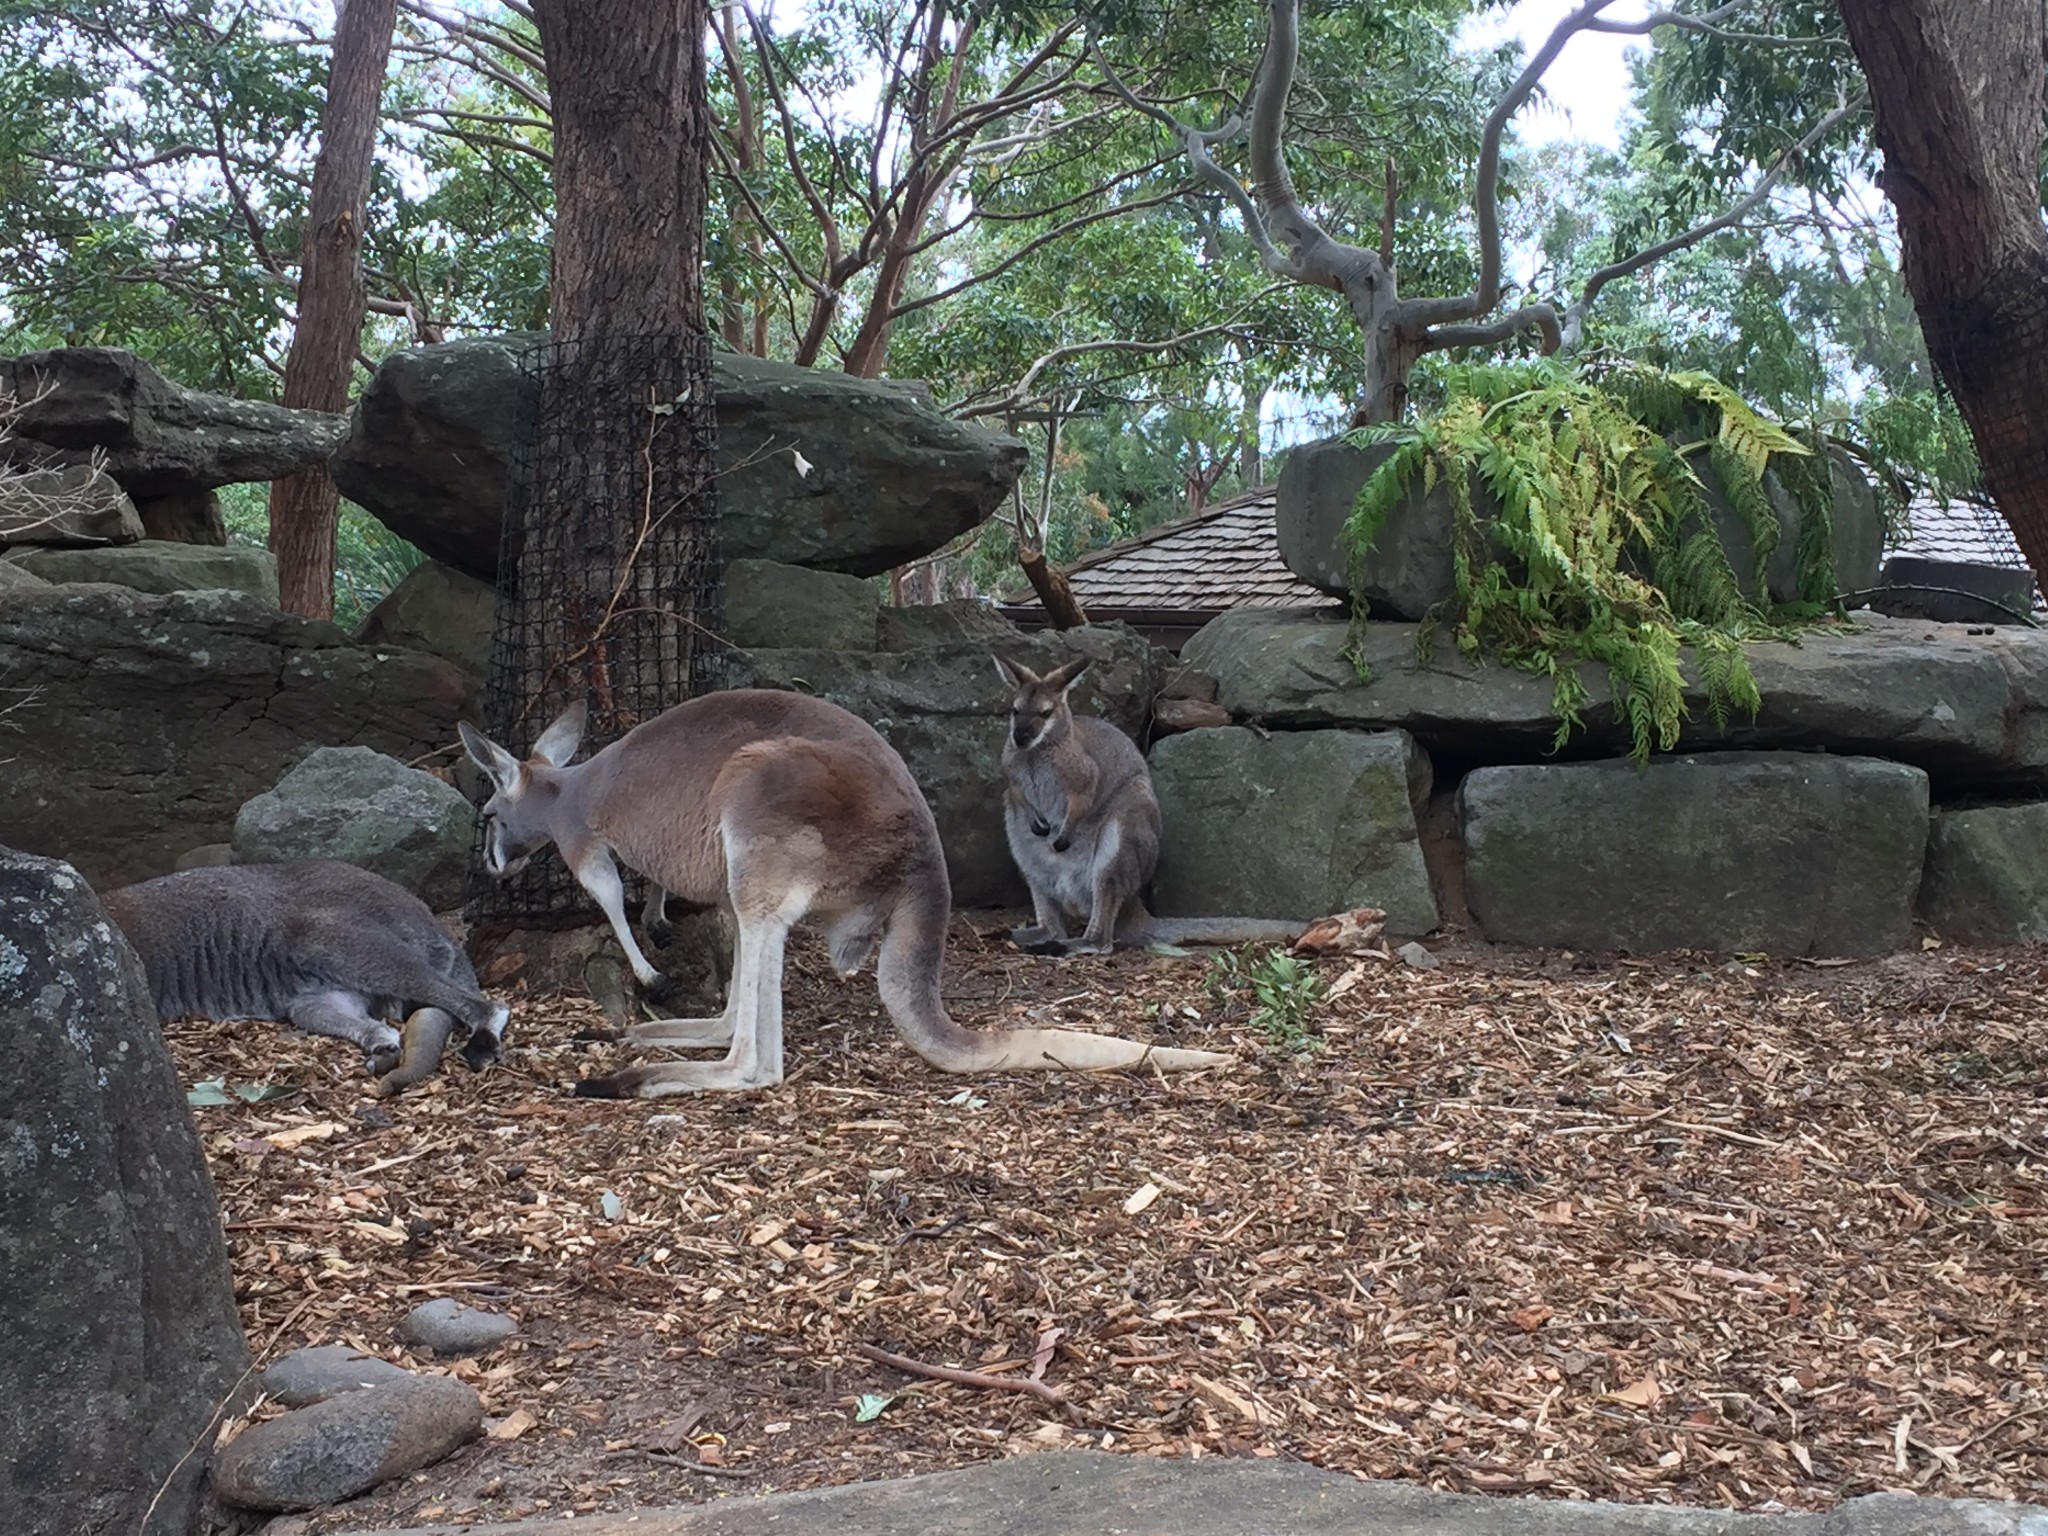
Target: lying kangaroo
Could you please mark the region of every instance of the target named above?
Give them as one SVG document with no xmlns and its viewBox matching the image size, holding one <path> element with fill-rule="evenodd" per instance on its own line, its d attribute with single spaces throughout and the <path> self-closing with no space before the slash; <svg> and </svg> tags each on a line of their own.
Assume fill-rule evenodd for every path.
<svg viewBox="0 0 2048 1536">
<path fill-rule="evenodd" d="M 877 973 L 880 996 L 900 1035 L 931 1065 L 949 1072 L 1140 1065 L 1187 1070 L 1225 1064 L 1227 1056 L 1063 1030 L 971 1031 L 948 1016 L 939 990 L 951 893 L 935 820 L 900 756 L 867 724 L 832 703 L 788 691 L 734 690 L 708 694 L 670 709 L 573 767 L 586 713 L 579 703 L 548 727 L 524 762 L 464 725 L 462 743 L 495 789 L 486 806 L 486 864 L 506 878 L 550 841 L 608 918 L 643 989 L 658 989 L 663 979 L 647 961 L 631 929 L 614 855 L 685 902 L 730 904 L 737 926 L 737 953 L 725 1011 L 717 1018 L 664 1020 L 630 1027 L 625 1036 L 633 1046 L 729 1047 L 723 1061 L 644 1065 L 576 1083 L 579 1096 L 628 1097 L 770 1086 L 784 1076 L 782 978 L 785 941 L 791 926 L 808 917 L 822 928 L 835 969 L 851 976 L 880 942 Z"/>
<path fill-rule="evenodd" d="M 387 1095 L 432 1073 L 458 1019 L 471 1031 L 462 1056 L 474 1070 L 497 1058 L 509 1010 L 482 993 L 469 960 L 418 898 L 382 876 L 338 861 L 306 861 L 200 868 L 142 882 L 107 894 L 103 906 L 140 956 L 161 1018 L 285 1019 L 303 1031 L 354 1041 Z M 407 1016 L 403 1036 L 385 1020 L 396 1013 Z"/>
<path fill-rule="evenodd" d="M 1041 677 L 1021 664 L 997 654 L 996 666 L 1015 691 L 1001 759 L 1006 779 L 1004 818 L 1009 848 L 1032 893 L 1035 924 L 1012 931 L 1012 938 L 1022 949 L 1049 954 L 1108 953 L 1119 936 L 1128 943 L 1238 943 L 1265 940 L 1292 942 L 1305 924 L 1250 918 L 1162 919 L 1149 914 L 1140 894 L 1157 869 L 1162 818 L 1146 762 L 1128 736 L 1105 719 L 1073 715 L 1068 694 L 1089 664 L 1087 657 L 1069 661 Z M 1068 921 L 1076 917 L 1086 924 L 1080 939 L 1069 937 Z"/>
</svg>

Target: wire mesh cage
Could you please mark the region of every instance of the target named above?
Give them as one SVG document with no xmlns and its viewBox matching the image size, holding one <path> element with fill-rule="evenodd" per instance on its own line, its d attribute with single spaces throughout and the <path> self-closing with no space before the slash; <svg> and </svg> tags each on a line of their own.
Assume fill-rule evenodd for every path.
<svg viewBox="0 0 2048 1536">
<path fill-rule="evenodd" d="M 597 334 L 536 345 L 526 357 L 528 409 L 509 468 L 485 717 L 493 739 L 521 755 L 559 712 L 577 698 L 589 704 L 585 751 L 594 751 L 688 697 L 717 685 L 721 584 L 714 480 L 715 402 L 708 340 L 700 334 Z M 558 857 L 538 857 L 514 879 L 496 883 L 482 871 L 480 827 L 469 914 L 472 923 L 559 926 L 594 919 L 595 909 Z"/>
</svg>

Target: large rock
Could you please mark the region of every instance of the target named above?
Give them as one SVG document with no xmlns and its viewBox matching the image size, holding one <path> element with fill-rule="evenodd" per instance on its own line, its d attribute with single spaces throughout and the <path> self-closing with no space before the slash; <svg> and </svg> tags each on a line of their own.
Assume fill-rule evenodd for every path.
<svg viewBox="0 0 2048 1536">
<path fill-rule="evenodd" d="M 731 560 L 726 567 L 722 600 L 725 639 L 739 648 L 817 649 L 860 652 L 876 650 L 880 607 L 873 580 L 790 565 L 778 561 L 747 558 Z"/>
<path fill-rule="evenodd" d="M 186 1453 L 209 1444 L 217 1406 L 231 1400 L 249 1359 L 236 1314 L 216 1201 L 204 1157 L 138 961 L 79 874 L 64 864 L 0 848 L 0 1051 L 17 1067 L 0 1081 L 0 1333 L 8 1342 L 0 1361 L 0 1531 L 71 1536 L 185 1536 L 193 1527 L 206 1456 Z"/>
<path fill-rule="evenodd" d="M 24 548 L 13 551 L 7 559 L 49 582 L 58 584 L 111 583 L 155 594 L 215 590 L 245 593 L 274 608 L 278 602 L 278 582 L 275 558 L 269 551 L 246 546 L 213 546 L 152 540 L 103 548 Z"/>
<path fill-rule="evenodd" d="M 489 673 L 496 595 L 492 585 L 429 559 L 414 568 L 367 614 L 356 635 L 359 644 L 421 651 L 452 663 L 481 685 Z"/>
<path fill-rule="evenodd" d="M 17 474 L 0 474 L 0 548 L 16 545 L 88 547 L 135 542 L 144 536 L 143 524 L 132 501 L 112 478 L 90 464 L 64 468 L 31 470 Z"/>
<path fill-rule="evenodd" d="M 1276 531 L 1282 559 L 1298 577 L 1336 596 L 1351 596 L 1349 547 L 1342 534 L 1357 494 L 1371 474 L 1397 450 L 1392 442 L 1355 447 L 1340 437 L 1298 446 L 1287 453 L 1276 494 Z M 1359 567 L 1359 591 L 1376 617 L 1415 621 L 1456 594 L 1452 541 L 1453 512 L 1447 488 L 1440 484 L 1425 495 L 1417 486 L 1389 515 Z M 1844 452 L 1829 452 L 1834 498 L 1830 523 L 1831 569 L 1837 593 L 1859 592 L 1876 586 L 1885 528 L 1870 484 Z M 1775 603 L 1797 602 L 1797 553 L 1804 513 L 1774 475 L 1765 475 L 1765 488 L 1779 525 L 1779 536 L 1765 570 L 1769 596 Z M 1708 512 L 1743 590 L 1756 595 L 1754 541 L 1747 525 L 1708 474 L 1705 484 Z M 1498 505 L 1475 475 L 1471 489 L 1476 513 L 1485 521 Z"/>
<path fill-rule="evenodd" d="M 289 1407 L 301 1407 L 391 1381 L 411 1379 L 414 1374 L 395 1364 L 363 1353 L 344 1344 L 298 1348 L 272 1362 L 257 1380 L 265 1395 Z"/>
<path fill-rule="evenodd" d="M 1921 916 L 1942 936 L 1964 942 L 1995 944 L 2028 944 L 2048 941 L 2048 802 L 2022 805 L 1980 807 L 1936 812 L 1931 822 L 1920 902 Z"/>
<path fill-rule="evenodd" d="M 945 848 L 955 904 L 966 907 L 1021 903 L 1027 893 L 1009 855 L 1002 827 L 1000 752 L 1011 694 L 979 639 L 929 644 L 909 651 L 869 653 L 759 649 L 731 659 L 728 685 L 796 688 L 837 702 L 869 722 L 901 753 L 933 810 Z M 1158 691 L 1167 658 L 1134 632 L 1119 624 L 1017 636 L 1002 649 L 1041 673 L 1076 655 L 1088 655 L 1093 663 L 1072 694 L 1077 712 L 1101 715 L 1142 741 L 1152 699 Z"/>
<path fill-rule="evenodd" d="M 994 649 L 1007 645 L 1022 632 L 991 603 L 978 599 L 958 599 L 939 603 L 882 608 L 879 632 L 879 648 L 885 650 L 912 650 L 938 644 L 977 644 Z"/>
<path fill-rule="evenodd" d="M 222 485 L 276 479 L 325 461 L 347 432 L 347 418 L 185 389 L 163 378 L 149 363 L 119 349 L 80 347 L 32 353 L 0 361 L 0 386 L 25 399 L 37 397 L 14 424 L 15 433 L 77 464 L 97 458 L 149 518 L 148 502 L 161 497 L 187 498 Z"/>
<path fill-rule="evenodd" d="M 1384 909 L 1391 932 L 1417 935 L 1434 929 L 1439 917 L 1417 834 L 1417 814 L 1430 793 L 1430 762 L 1407 733 L 1328 730 L 1264 735 L 1244 728 L 1217 728 L 1170 736 L 1153 747 L 1150 762 L 1163 820 L 1162 853 L 1153 888 L 1153 911 L 1170 916 L 1244 916 L 1303 920 L 1366 906 Z"/>
<path fill-rule="evenodd" d="M 10 561 L 0 560 L 0 596 L 16 591 L 47 588 L 50 583 Z"/>
<path fill-rule="evenodd" d="M 241 1508 L 268 1511 L 303 1510 L 334 1503 L 438 1461 L 481 1433 L 483 1413 L 476 1389 L 450 1376 L 419 1376 L 381 1383 L 327 1399 L 246 1429 L 218 1454 L 214 1469 L 215 1488 L 223 1501 Z"/>
<path fill-rule="evenodd" d="M 313 751 L 266 792 L 248 800 L 236 815 L 232 835 L 237 864 L 273 863 L 299 859 L 334 859 L 370 870 L 412 892 L 437 911 L 457 909 L 465 897 L 475 829 L 475 809 L 451 784 L 366 747 L 320 748 Z"/>
<path fill-rule="evenodd" d="M 2035 578 L 2028 568 L 1900 555 L 1884 563 L 1880 587 L 1870 596 L 1870 606 L 1879 612 L 1899 618 L 1951 623 L 2009 625 L 2025 623 L 2034 610 Z"/>
<path fill-rule="evenodd" d="M 1928 780 L 1920 770 L 1896 763 L 1816 754 L 1728 752 L 1653 760 L 1644 771 L 1625 761 L 1481 768 L 1468 774 L 1458 791 L 1468 905 L 1482 930 L 1493 942 L 1643 953 L 1668 949 L 1759 950 L 1778 955 L 1864 955 L 1900 947 L 1908 940 L 1927 836 Z"/>
<path fill-rule="evenodd" d="M 1951 784 L 2048 784 L 2048 631 L 2011 627 L 1974 637 L 1962 629 L 1860 615 L 1847 628 L 1812 633 L 1795 644 L 1760 644 L 1747 649 L 1763 700 L 1755 721 L 1739 716 L 1717 731 L 1696 688 L 1687 690 L 1691 712 L 1680 747 L 1809 748 L 1902 759 Z M 1220 701 L 1238 719 L 1286 729 L 1320 726 L 1410 730 L 1427 745 L 1486 763 L 1546 759 L 1556 729 L 1551 682 L 1500 664 L 1467 662 L 1441 634 L 1426 662 L 1416 656 L 1416 626 L 1374 623 L 1365 626 L 1361 650 L 1372 676 L 1364 683 L 1346 655 L 1347 627 L 1342 618 L 1241 609 L 1212 621 L 1183 647 L 1182 661 L 1219 679 Z M 1589 697 L 1566 753 L 1617 755 L 1628 750 L 1628 731 L 1614 711 L 1604 667 L 1580 670 Z"/>
<path fill-rule="evenodd" d="M 0 793 L 0 841 L 70 859 L 96 884 L 109 887 L 172 871 L 178 856 L 198 844 L 227 841 L 242 802 L 267 789 L 313 745 L 361 744 L 408 761 L 451 747 L 470 692 L 465 678 L 446 663 L 418 653 L 362 649 L 331 624 L 284 615 L 240 593 L 208 592 L 155 596 L 109 585 L 11 591 L 0 603 L 0 702 L 23 702 L 9 719 L 23 729 L 0 734 L 5 790 Z"/>
<path fill-rule="evenodd" d="M 855 379 L 839 373 L 722 354 L 713 360 L 718 405 L 717 492 L 725 557 L 770 559 L 857 575 L 873 575 L 926 553 L 985 520 L 1008 495 L 1026 460 L 1018 439 L 947 420 L 915 386 Z M 343 492 L 432 557 L 489 581 L 498 563 L 507 464 L 533 408 L 534 382 L 522 364 L 537 335 L 470 338 L 393 354 L 381 364 L 362 396 L 330 468 Z M 811 466 L 800 474 L 797 453 Z"/>
</svg>

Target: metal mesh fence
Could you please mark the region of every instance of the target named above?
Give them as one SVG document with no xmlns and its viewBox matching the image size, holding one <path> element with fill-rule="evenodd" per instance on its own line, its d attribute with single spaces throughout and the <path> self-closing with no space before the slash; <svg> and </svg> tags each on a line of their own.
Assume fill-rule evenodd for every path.
<svg viewBox="0 0 2048 1536">
<path fill-rule="evenodd" d="M 520 756 L 564 707 L 581 697 L 589 704 L 586 754 L 716 682 L 721 587 L 714 480 L 715 404 L 708 342 L 702 335 L 599 335 L 536 346 L 527 357 L 530 413 L 509 467 L 486 715 L 491 737 Z M 469 914 L 471 922 L 555 926 L 594 918 L 595 909 L 557 856 L 542 856 L 509 882 L 494 882 L 481 870 L 481 826 Z"/>
</svg>

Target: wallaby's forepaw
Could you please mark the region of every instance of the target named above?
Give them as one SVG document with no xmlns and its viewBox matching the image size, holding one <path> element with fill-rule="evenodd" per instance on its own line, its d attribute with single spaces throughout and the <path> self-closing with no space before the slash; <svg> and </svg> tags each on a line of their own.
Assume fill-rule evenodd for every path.
<svg viewBox="0 0 2048 1536">
<path fill-rule="evenodd" d="M 473 1032 L 461 1051 L 462 1060 L 473 1071 L 480 1071 L 501 1059 L 502 1051 L 500 1039 L 488 1031 L 479 1029 Z"/>
<path fill-rule="evenodd" d="M 1063 829 L 1052 841 L 1052 847 L 1055 852 L 1065 852 L 1070 849 L 1072 841 L 1071 832 Z"/>
<path fill-rule="evenodd" d="M 674 924 L 666 916 L 658 918 L 650 918 L 643 923 L 643 936 L 653 948 L 665 948 L 674 937 Z"/>
<path fill-rule="evenodd" d="M 629 1096 L 615 1076 L 578 1078 L 573 1087 L 573 1096 L 607 1099 L 617 1099 Z"/>
<path fill-rule="evenodd" d="M 672 978 L 664 973 L 657 972 L 651 981 L 640 986 L 640 994 L 646 1001 L 658 1005 L 672 1000 L 675 994 L 676 984 Z"/>
<path fill-rule="evenodd" d="M 1042 837 L 1050 835 L 1052 829 L 1050 824 L 1041 817 L 1034 816 L 1030 824 L 1030 829 L 1034 835 Z"/>
<path fill-rule="evenodd" d="M 381 1079 L 397 1068 L 400 1060 L 400 1043 L 394 1042 L 388 1045 L 380 1045 L 366 1051 L 367 1070 L 372 1077 Z"/>
</svg>

